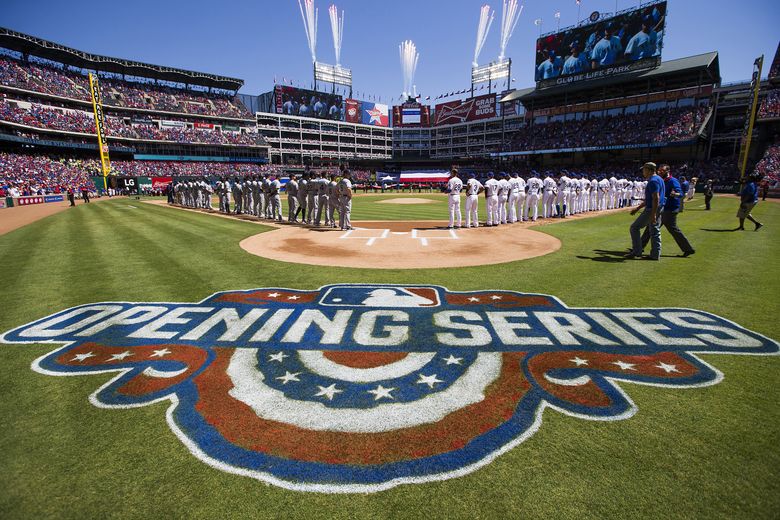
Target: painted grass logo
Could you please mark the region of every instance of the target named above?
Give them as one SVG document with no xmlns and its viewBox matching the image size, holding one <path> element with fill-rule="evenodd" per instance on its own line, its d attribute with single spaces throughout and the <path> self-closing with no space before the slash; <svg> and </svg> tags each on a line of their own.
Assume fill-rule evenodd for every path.
<svg viewBox="0 0 780 520">
<path fill-rule="evenodd" d="M 712 314 L 688 309 L 572 309 L 550 296 L 500 291 L 456 293 L 434 286 L 334 285 L 315 291 L 267 289 L 218 293 L 197 304 L 105 302 L 71 308 L 6 333 L 0 340 L 9 343 L 65 343 L 32 363 L 34 371 L 55 376 L 118 372 L 89 398 L 97 407 L 124 408 L 170 400 L 166 421 L 193 454 L 213 467 L 295 490 L 329 492 L 374 492 L 405 483 L 420 483 L 456 477 L 472 472 L 529 437 L 540 427 L 544 408 L 595 421 L 629 418 L 637 409 L 617 383 L 627 382 L 661 386 L 692 387 L 716 384 L 723 375 L 695 355 L 701 353 L 778 354 L 779 343 Z"/>
</svg>

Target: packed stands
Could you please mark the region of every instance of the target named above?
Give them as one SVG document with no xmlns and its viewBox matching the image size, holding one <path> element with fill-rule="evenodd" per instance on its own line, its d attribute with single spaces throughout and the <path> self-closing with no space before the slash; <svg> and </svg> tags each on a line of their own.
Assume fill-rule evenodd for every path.
<svg viewBox="0 0 780 520">
<path fill-rule="evenodd" d="M 777 183 L 780 179 L 780 139 L 776 139 L 774 143 L 767 148 L 762 158 L 757 164 L 755 168 L 755 173 L 767 178 L 771 183 Z"/>
<path fill-rule="evenodd" d="M 697 135 L 708 109 L 701 108 L 682 108 L 664 109 L 636 114 L 627 114 L 561 122 L 554 122 L 523 127 L 511 136 L 508 144 L 510 150 L 538 150 L 605 146 L 641 143 L 671 143 L 691 140 Z"/>
<path fill-rule="evenodd" d="M 162 127 L 160 122 L 133 124 L 117 116 L 105 115 L 107 136 L 113 137 L 182 143 L 193 143 L 226 145 L 265 146 L 265 139 L 255 131 L 243 133 L 239 132 L 224 132 L 213 124 L 211 129 L 190 128 L 184 121 L 170 121 L 169 124 L 178 124 L 182 126 Z M 38 128 L 90 134 L 94 134 L 94 120 L 92 114 L 82 111 L 65 109 L 33 103 L 24 103 L 28 108 L 23 108 L 21 104 L 4 99 L 0 101 L 0 120 Z"/>
<path fill-rule="evenodd" d="M 39 155 L 30 155 L 6 153 L 0 153 L 0 196 L 21 196 L 65 193 L 70 188 L 79 191 L 83 188 L 94 190 L 94 184 L 89 176 L 98 170 L 97 161 L 68 158 L 58 158 Z"/>
<path fill-rule="evenodd" d="M 250 119 L 252 115 L 237 97 L 170 87 L 151 82 L 133 82 L 114 79 L 100 79 L 104 105 L 111 106 L 190 114 Z M 68 70 L 58 64 L 31 61 L 27 63 L 8 57 L 0 57 L 0 84 L 11 87 L 68 98 L 91 102 L 88 79 L 85 72 Z"/>
<path fill-rule="evenodd" d="M 769 91 L 761 104 L 758 115 L 758 119 L 765 119 L 780 118 L 780 89 L 775 89 Z"/>
</svg>

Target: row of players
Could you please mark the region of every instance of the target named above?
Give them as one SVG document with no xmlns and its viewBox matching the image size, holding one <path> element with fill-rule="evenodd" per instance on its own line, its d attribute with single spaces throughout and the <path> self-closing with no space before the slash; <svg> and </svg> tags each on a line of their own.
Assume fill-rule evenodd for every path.
<svg viewBox="0 0 780 520">
<path fill-rule="evenodd" d="M 484 185 L 472 173 L 464 186 L 457 169 L 452 169 L 446 190 L 449 195 L 449 229 L 462 227 L 462 216 L 460 208 L 461 192 L 466 191 L 466 227 L 479 227 L 478 214 L 479 194 L 484 192 L 487 206 L 487 227 L 530 220 L 536 222 L 539 215 L 538 205 L 542 202 L 542 218 L 564 217 L 590 211 L 599 211 L 615 209 L 637 205 L 642 198 L 647 182 L 641 178 L 633 180 L 603 176 L 590 178 L 575 174 L 569 177 L 565 171 L 559 176 L 548 175 L 542 180 L 535 171 L 527 181 L 517 173 L 488 173 Z M 683 191 L 691 198 L 695 190 L 696 178 L 690 184 L 683 177 Z"/>
<path fill-rule="evenodd" d="M 209 183 L 202 181 L 181 182 L 174 185 L 172 202 L 191 208 L 213 210 L 211 198 L 215 193 L 219 200 L 219 211 L 226 214 L 247 215 L 283 222 L 281 199 L 282 184 L 278 178 L 270 173 L 256 176 L 232 179 L 222 178 L 213 186 Z M 288 205 L 288 222 L 306 224 L 320 227 L 324 222 L 324 226 L 346 230 L 352 229 L 351 222 L 352 191 L 351 174 L 350 170 L 344 170 L 341 175 L 312 172 L 307 172 L 300 176 L 294 176 L 283 186 L 286 192 Z M 234 205 L 231 211 L 231 199 Z M 338 224 L 335 220 L 338 212 Z"/>
</svg>

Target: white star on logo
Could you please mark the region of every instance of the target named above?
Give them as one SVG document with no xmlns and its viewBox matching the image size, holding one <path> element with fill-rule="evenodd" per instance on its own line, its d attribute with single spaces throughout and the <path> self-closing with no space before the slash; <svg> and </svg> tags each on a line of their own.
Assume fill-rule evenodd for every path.
<svg viewBox="0 0 780 520">
<path fill-rule="evenodd" d="M 453 356 L 455 355 L 450 354 L 449 358 L 445 358 L 446 365 L 450 365 L 455 364 L 460 365 L 463 358 L 458 358 Z"/>
<path fill-rule="evenodd" d="M 473 302 L 478 302 L 480 301 L 479 298 L 473 297 L 471 297 L 467 300 Z"/>
<path fill-rule="evenodd" d="M 420 378 L 417 382 L 417 384 L 426 384 L 432 389 L 436 383 L 444 382 L 438 379 L 436 374 L 429 376 L 425 376 L 420 373 Z"/>
<path fill-rule="evenodd" d="M 379 384 L 376 389 L 367 391 L 375 396 L 375 401 L 385 397 L 391 399 L 395 398 L 390 393 L 397 388 L 386 388 Z"/>
<path fill-rule="evenodd" d="M 167 347 L 159 350 L 154 350 L 154 353 L 149 356 L 150 358 L 153 357 L 163 357 L 172 352 L 170 351 Z"/>
<path fill-rule="evenodd" d="M 133 354 L 129 351 L 126 351 L 119 354 L 112 355 L 109 361 L 118 360 L 122 360 L 127 357 L 131 356 Z"/>
<path fill-rule="evenodd" d="M 267 294 L 267 297 L 271 298 L 275 298 L 279 296 L 279 293 L 273 292 L 275 293 L 271 293 Z"/>
<path fill-rule="evenodd" d="M 570 359 L 571 362 L 576 364 L 578 366 L 588 365 L 588 360 L 582 359 L 578 357 L 574 357 L 576 358 Z"/>
<path fill-rule="evenodd" d="M 676 367 L 676 365 L 666 364 L 662 362 L 658 365 L 655 365 L 655 367 L 663 370 L 667 373 L 676 372 L 680 372 Z"/>
<path fill-rule="evenodd" d="M 292 295 L 294 296 L 289 296 L 288 299 L 291 300 L 295 300 L 300 299 L 300 297 L 296 295 Z"/>
<path fill-rule="evenodd" d="M 273 354 L 269 356 L 269 362 L 274 361 L 283 362 L 284 358 L 289 357 L 289 356 L 285 354 L 283 353 L 285 352 L 281 351 L 276 354 Z"/>
<path fill-rule="evenodd" d="M 82 354 L 78 354 L 70 361 L 78 361 L 80 362 L 91 357 L 92 357 L 96 356 L 90 350 L 90 352 Z"/>
<path fill-rule="evenodd" d="M 501 300 L 502 298 L 503 297 L 496 295 L 491 296 L 491 299 L 494 300 Z"/>
<path fill-rule="evenodd" d="M 611 363 L 618 366 L 623 370 L 625 371 L 628 370 L 636 370 L 635 368 L 635 364 L 627 363 L 622 361 L 619 361 Z"/>
<path fill-rule="evenodd" d="M 335 384 L 325 387 L 318 385 L 319 391 L 315 395 L 315 397 L 319 396 L 323 396 L 328 398 L 328 400 L 332 400 L 336 393 L 340 393 L 344 390 L 337 389 Z"/>
<path fill-rule="evenodd" d="M 281 380 L 283 385 L 286 385 L 288 382 L 293 381 L 300 381 L 298 377 L 297 376 L 301 374 L 301 372 L 295 373 L 291 373 L 288 371 L 286 371 L 284 376 L 278 377 L 276 377 L 277 380 Z"/>
</svg>

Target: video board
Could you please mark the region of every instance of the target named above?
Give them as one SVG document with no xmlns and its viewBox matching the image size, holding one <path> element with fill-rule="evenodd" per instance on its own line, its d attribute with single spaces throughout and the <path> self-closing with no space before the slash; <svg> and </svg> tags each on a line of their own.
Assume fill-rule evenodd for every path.
<svg viewBox="0 0 780 520">
<path fill-rule="evenodd" d="M 589 18 L 590 23 L 538 38 L 536 46 L 535 75 L 538 88 L 567 84 L 584 80 L 602 78 L 643 69 L 651 68 L 660 65 L 667 11 L 667 1 L 661 1 L 634 9 L 618 15 L 603 19 L 595 11 Z"/>
<path fill-rule="evenodd" d="M 288 86 L 276 85 L 274 91 L 276 113 L 333 120 L 343 120 L 342 111 L 342 96 Z"/>
<path fill-rule="evenodd" d="M 430 127 L 430 107 L 416 102 L 408 102 L 401 105 L 393 106 L 393 127 Z"/>
<path fill-rule="evenodd" d="M 376 126 L 389 127 L 389 105 L 367 101 L 361 101 L 348 98 L 344 100 L 344 121 L 352 123 L 359 123 Z"/>
</svg>

